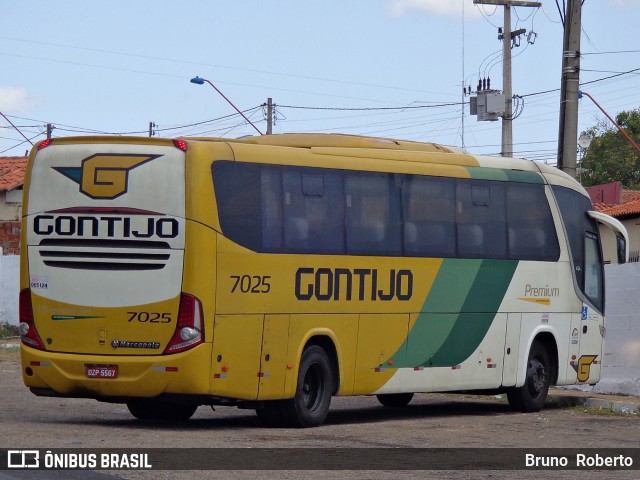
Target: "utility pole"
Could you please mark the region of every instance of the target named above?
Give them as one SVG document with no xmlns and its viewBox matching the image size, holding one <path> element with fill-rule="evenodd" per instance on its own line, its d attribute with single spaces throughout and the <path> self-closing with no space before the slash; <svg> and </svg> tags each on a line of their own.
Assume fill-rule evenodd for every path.
<svg viewBox="0 0 640 480">
<path fill-rule="evenodd" d="M 503 46 L 503 91 L 505 98 L 505 111 L 502 120 L 502 150 L 501 155 L 504 157 L 513 157 L 513 141 L 512 118 L 513 114 L 512 101 L 512 84 L 511 33 L 511 2 L 507 2 L 504 6 Z"/>
<path fill-rule="evenodd" d="M 567 0 L 567 11 L 564 21 L 564 30 L 561 91 L 559 123 L 558 154 L 557 167 L 576 179 L 577 153 L 579 84 L 580 61 L 581 12 L 582 0 Z"/>
<path fill-rule="evenodd" d="M 152 137 L 154 134 L 154 129 L 156 126 L 154 122 L 149 122 L 149 137 Z"/>
<path fill-rule="evenodd" d="M 273 104 L 272 99 L 270 96 L 267 101 L 267 128 L 266 132 L 267 136 L 272 134 L 273 124 Z"/>
<path fill-rule="evenodd" d="M 55 127 L 50 123 L 49 122 L 46 126 L 46 137 L 47 139 L 51 139 L 52 137 L 52 132 Z"/>
<path fill-rule="evenodd" d="M 511 6 L 539 8 L 542 4 L 540 2 L 513 0 L 474 0 L 473 4 L 483 4 L 500 6 L 504 6 L 503 47 L 503 93 L 505 97 L 505 108 L 502 120 L 502 142 L 501 155 L 504 157 L 513 157 L 513 141 L 512 118 L 513 114 L 512 71 L 511 52 L 513 37 L 520 33 L 511 31 Z"/>
</svg>

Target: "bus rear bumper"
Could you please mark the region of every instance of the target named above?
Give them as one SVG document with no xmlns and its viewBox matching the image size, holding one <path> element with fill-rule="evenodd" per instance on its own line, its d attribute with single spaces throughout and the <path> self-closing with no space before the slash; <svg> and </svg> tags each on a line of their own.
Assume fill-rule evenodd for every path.
<svg viewBox="0 0 640 480">
<path fill-rule="evenodd" d="M 165 394 L 205 395 L 210 394 L 210 377 L 211 343 L 204 343 L 188 351 L 176 354 L 159 356 L 113 356 L 55 353 L 34 349 L 21 345 L 21 362 L 23 381 L 36 395 L 87 398 L 110 401 L 120 398 L 156 397 Z"/>
</svg>

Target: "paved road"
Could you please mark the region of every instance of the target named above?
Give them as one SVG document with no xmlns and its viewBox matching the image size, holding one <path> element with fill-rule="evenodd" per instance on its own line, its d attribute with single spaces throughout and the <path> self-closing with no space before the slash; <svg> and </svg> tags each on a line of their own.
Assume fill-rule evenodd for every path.
<svg viewBox="0 0 640 480">
<path fill-rule="evenodd" d="M 366 448 L 367 452 L 402 447 L 437 448 L 443 447 L 460 448 L 575 448 L 582 449 L 608 447 L 615 451 L 640 446 L 640 420 L 638 416 L 601 412 L 597 414 L 579 407 L 546 409 L 539 413 L 525 414 L 511 412 L 505 402 L 492 397 L 487 398 L 420 394 L 405 409 L 391 409 L 380 406 L 374 397 L 335 398 L 326 424 L 316 429 L 268 429 L 260 427 L 254 412 L 224 407 L 218 408 L 200 407 L 191 421 L 183 424 L 147 424 L 134 420 L 123 405 L 107 404 L 89 400 L 44 398 L 33 396 L 22 384 L 17 355 L 4 355 L 0 360 L 0 394 L 4 408 L 0 412 L 0 448 L 65 448 L 69 449 L 148 448 Z M 582 478 L 640 478 L 640 472 L 546 471 L 350 471 L 244 471 L 239 469 L 232 471 L 140 471 L 80 472 L 54 477 L 52 472 L 0 472 L 0 480 L 19 478 L 76 478 L 85 480 L 175 478 L 177 472 L 180 479 L 213 478 L 251 479 L 266 478 L 316 479 L 349 478 L 449 478 L 453 479 L 490 478 Z M 471 454 L 481 455 L 483 451 L 475 451 Z"/>
</svg>

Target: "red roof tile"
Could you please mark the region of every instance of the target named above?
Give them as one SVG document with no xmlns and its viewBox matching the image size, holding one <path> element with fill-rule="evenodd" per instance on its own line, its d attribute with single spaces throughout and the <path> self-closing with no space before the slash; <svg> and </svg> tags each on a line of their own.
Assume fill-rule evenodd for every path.
<svg viewBox="0 0 640 480">
<path fill-rule="evenodd" d="M 640 200 L 640 190 L 623 190 L 622 197 L 622 203 Z"/>
<path fill-rule="evenodd" d="M 634 190 L 623 190 L 622 195 L 622 203 L 618 204 L 608 204 L 598 203 L 594 204 L 594 207 L 597 211 L 616 217 L 631 215 L 640 215 L 640 191 Z"/>
<path fill-rule="evenodd" d="M 26 169 L 27 157 L 0 157 L 0 191 L 12 190 L 23 185 Z"/>
</svg>

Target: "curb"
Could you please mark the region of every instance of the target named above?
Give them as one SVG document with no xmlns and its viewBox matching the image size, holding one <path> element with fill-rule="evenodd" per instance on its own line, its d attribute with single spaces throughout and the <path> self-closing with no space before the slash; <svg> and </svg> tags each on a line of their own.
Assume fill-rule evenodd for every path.
<svg viewBox="0 0 640 480">
<path fill-rule="evenodd" d="M 613 400 L 577 395 L 556 395 L 550 394 L 546 402 L 546 407 L 557 408 L 563 408 L 579 406 L 588 408 L 610 410 L 616 412 L 633 415 L 638 415 L 640 412 L 640 399 L 628 400 L 623 400 L 619 399 Z"/>
</svg>

